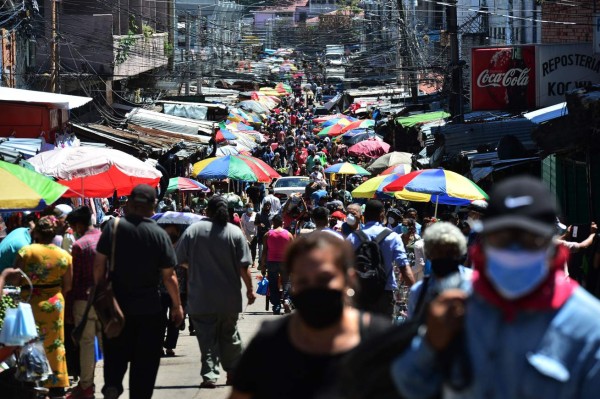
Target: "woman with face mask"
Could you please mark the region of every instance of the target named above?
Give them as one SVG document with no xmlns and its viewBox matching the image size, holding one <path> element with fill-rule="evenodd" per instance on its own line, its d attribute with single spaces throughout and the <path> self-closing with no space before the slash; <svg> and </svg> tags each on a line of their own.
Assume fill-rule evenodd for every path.
<svg viewBox="0 0 600 399">
<path fill-rule="evenodd" d="M 269 398 L 277 399 L 340 398 L 337 383 L 341 363 L 350 352 L 366 337 L 384 330 L 390 326 L 389 320 L 360 312 L 351 306 L 355 276 L 352 269 L 353 253 L 348 243 L 324 232 L 315 232 L 295 239 L 285 255 L 285 267 L 291 276 L 293 301 L 297 310 L 289 316 L 273 322 L 266 322 L 244 353 L 234 376 L 233 389 L 230 399 Z"/>
</svg>

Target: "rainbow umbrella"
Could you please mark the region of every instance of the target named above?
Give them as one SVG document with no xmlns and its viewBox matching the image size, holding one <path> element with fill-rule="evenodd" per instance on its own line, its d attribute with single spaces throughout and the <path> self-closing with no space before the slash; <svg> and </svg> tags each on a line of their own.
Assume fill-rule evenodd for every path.
<svg viewBox="0 0 600 399">
<path fill-rule="evenodd" d="M 358 165 L 353 164 L 348 162 L 334 164 L 323 171 L 326 173 L 332 173 L 350 175 L 363 175 L 367 176 L 372 174 L 364 169 Z"/>
<path fill-rule="evenodd" d="M 39 173 L 11 163 L 0 161 L 0 210 L 7 211 L 41 210 L 58 200 L 69 188 L 56 182 L 51 179 Z"/>
<path fill-rule="evenodd" d="M 340 123 L 343 123 L 344 125 L 345 126 L 356 120 L 356 119 L 353 118 L 348 116 L 342 116 L 344 117 L 330 119 L 325 121 L 320 124 L 320 127 L 324 128 L 330 126 Z"/>
<path fill-rule="evenodd" d="M 225 124 L 221 122 L 219 125 L 219 129 L 216 133 L 215 140 L 216 138 L 217 143 L 219 143 L 230 140 L 234 140 L 238 137 L 237 136 L 227 129 Z"/>
<path fill-rule="evenodd" d="M 405 175 L 411 172 L 412 167 L 410 166 L 412 165 L 404 164 L 399 164 L 390 167 L 379 174 L 382 175 L 388 175 L 392 174 Z"/>
<path fill-rule="evenodd" d="M 169 179 L 168 187 L 166 191 L 168 193 L 179 190 L 182 191 L 209 191 L 208 187 L 201 183 L 195 180 L 187 178 L 179 177 L 175 177 Z"/>
<path fill-rule="evenodd" d="M 270 182 L 275 178 L 281 177 L 277 172 L 264 162 L 254 157 L 242 155 L 227 155 L 222 157 L 207 158 L 193 165 L 193 175 L 200 179 L 224 179 L 228 178 L 236 180 L 247 181 Z"/>
<path fill-rule="evenodd" d="M 228 129 L 242 131 L 252 131 L 255 129 L 254 128 L 242 122 L 233 122 L 230 121 L 226 122 L 226 128 Z"/>
<path fill-rule="evenodd" d="M 329 136 L 333 137 L 342 134 L 342 130 L 344 126 L 348 123 L 351 123 L 346 120 L 342 119 L 337 123 L 333 125 L 326 127 L 319 132 L 317 136 L 324 137 Z"/>
<path fill-rule="evenodd" d="M 356 189 L 352 191 L 353 198 L 369 198 L 388 199 L 392 198 L 415 202 L 432 202 L 441 204 L 462 206 L 470 204 L 471 201 L 462 199 L 452 198 L 445 195 L 438 196 L 429 194 L 417 193 L 405 190 L 394 192 L 384 192 L 384 188 L 391 183 L 402 176 L 404 174 L 392 174 L 388 175 L 382 175 L 374 177 L 359 185 Z"/>
<path fill-rule="evenodd" d="M 347 132 L 356 129 L 366 129 L 374 126 L 375 125 L 375 121 L 371 119 L 368 119 L 364 120 L 360 120 L 354 121 L 349 124 L 342 129 L 342 133 L 346 133 Z"/>
<path fill-rule="evenodd" d="M 437 198 L 436 202 L 436 216 L 437 214 L 437 204 L 442 202 L 437 201 L 445 197 L 460 200 L 466 200 L 471 201 L 475 200 L 488 199 L 487 194 L 476 184 L 470 180 L 459 174 L 448 170 L 440 169 L 426 169 L 412 172 L 406 175 L 401 176 L 394 180 L 383 189 L 384 192 L 399 192 L 406 190 L 417 193 L 429 194 Z"/>
</svg>

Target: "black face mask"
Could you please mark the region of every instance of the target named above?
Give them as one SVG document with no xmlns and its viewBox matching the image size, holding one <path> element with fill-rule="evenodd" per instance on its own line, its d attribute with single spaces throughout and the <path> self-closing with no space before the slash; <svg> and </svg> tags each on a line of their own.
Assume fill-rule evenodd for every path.
<svg viewBox="0 0 600 399">
<path fill-rule="evenodd" d="M 302 320 L 309 326 L 315 329 L 324 329 L 334 324 L 340 320 L 342 316 L 344 306 L 343 295 L 341 291 L 327 288 L 312 288 L 301 291 L 293 297 L 293 302 Z"/>
<path fill-rule="evenodd" d="M 442 259 L 437 259 L 431 260 L 431 267 L 434 274 L 439 277 L 445 277 L 453 273 L 458 272 L 458 266 L 461 264 L 458 260 L 450 258 L 444 258 Z"/>
</svg>

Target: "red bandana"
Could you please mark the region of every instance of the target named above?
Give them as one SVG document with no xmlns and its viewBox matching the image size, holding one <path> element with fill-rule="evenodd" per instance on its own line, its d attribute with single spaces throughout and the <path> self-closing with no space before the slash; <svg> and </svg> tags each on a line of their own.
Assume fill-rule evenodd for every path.
<svg viewBox="0 0 600 399">
<path fill-rule="evenodd" d="M 471 248 L 470 254 L 474 268 L 473 281 L 473 287 L 474 291 L 490 303 L 503 311 L 506 320 L 513 320 L 519 310 L 548 310 L 560 308 L 567 300 L 578 286 L 576 282 L 571 279 L 567 279 L 563 271 L 563 267 L 569 256 L 569 250 L 565 247 L 561 245 L 558 246 L 549 275 L 542 285 L 533 292 L 524 297 L 513 300 L 506 299 L 497 293 L 485 274 L 485 257 L 482 246 L 479 243 Z"/>
</svg>

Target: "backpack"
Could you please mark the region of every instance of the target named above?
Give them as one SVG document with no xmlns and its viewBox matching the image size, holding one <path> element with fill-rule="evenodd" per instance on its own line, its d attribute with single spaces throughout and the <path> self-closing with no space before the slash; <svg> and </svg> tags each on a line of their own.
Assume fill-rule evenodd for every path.
<svg viewBox="0 0 600 399">
<path fill-rule="evenodd" d="M 361 308 L 367 308 L 379 299 L 385 288 L 388 277 L 380 244 L 392 231 L 387 228 L 381 232 L 372 240 L 361 230 L 354 232 L 360 240 L 360 244 L 355 251 L 356 258 L 355 263 L 355 269 L 358 279 L 357 305 Z"/>
</svg>

